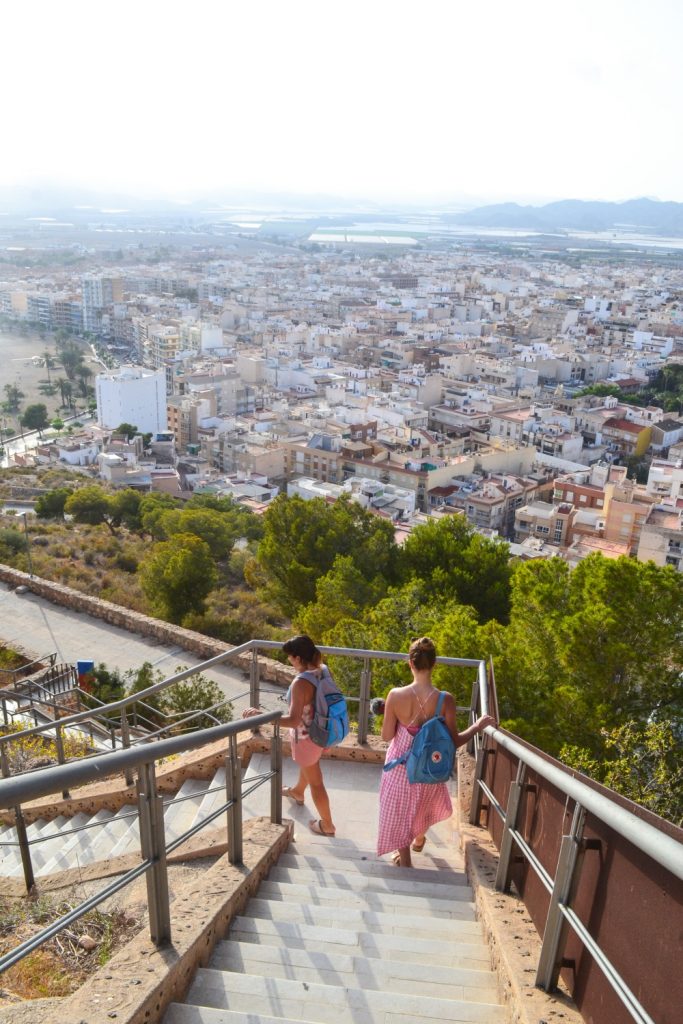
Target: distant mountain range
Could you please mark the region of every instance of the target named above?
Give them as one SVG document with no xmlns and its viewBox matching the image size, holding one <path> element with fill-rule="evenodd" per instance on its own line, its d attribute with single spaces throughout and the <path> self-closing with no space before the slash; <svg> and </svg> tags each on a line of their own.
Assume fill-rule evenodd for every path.
<svg viewBox="0 0 683 1024">
<path fill-rule="evenodd" d="M 204 194 L 191 194 L 180 200 L 162 196 L 142 196 L 84 189 L 77 186 L 40 184 L 22 186 L 0 186 L 0 227 L 6 217 L 52 217 L 82 224 L 102 216 L 202 220 L 214 216 L 220 218 L 256 211 L 267 217 L 284 213 L 290 218 L 330 223 L 330 217 L 358 223 L 369 220 L 402 221 L 407 217 L 428 215 L 446 223 L 471 228 L 531 230 L 542 233 L 620 231 L 653 235 L 683 236 L 683 203 L 658 201 L 650 198 L 640 198 L 617 203 L 574 200 L 555 201 L 542 205 L 524 205 L 513 202 L 467 208 L 473 201 L 421 203 L 417 201 L 400 203 L 346 198 L 334 195 L 300 195 L 287 192 L 271 193 L 227 188 Z"/>
<path fill-rule="evenodd" d="M 484 206 L 465 212 L 447 216 L 450 222 L 464 226 L 494 228 L 517 228 L 552 233 L 565 230 L 616 231 L 624 230 L 650 234 L 674 236 L 683 235 L 683 203 L 659 201 L 647 198 L 640 198 L 618 203 L 593 201 L 563 200 L 540 206 L 524 206 L 513 202 Z"/>
</svg>

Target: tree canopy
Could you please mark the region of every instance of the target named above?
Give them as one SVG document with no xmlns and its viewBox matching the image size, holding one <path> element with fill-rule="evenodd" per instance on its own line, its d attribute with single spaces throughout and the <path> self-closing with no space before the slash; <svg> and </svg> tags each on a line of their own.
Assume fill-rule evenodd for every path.
<svg viewBox="0 0 683 1024">
<path fill-rule="evenodd" d="M 63 519 L 66 502 L 72 493 L 72 489 L 65 487 L 60 487 L 52 490 L 38 497 L 35 504 L 35 512 L 38 518 L 49 519 Z"/>
<path fill-rule="evenodd" d="M 483 622 L 493 618 L 501 622 L 508 621 L 511 570 L 508 545 L 502 542 L 488 539 L 478 534 L 463 515 L 454 514 L 417 527 L 409 535 L 400 551 L 398 562 L 399 575 L 402 580 L 417 579 L 423 583 L 428 597 L 456 598 L 459 603 L 472 606 Z"/>
<path fill-rule="evenodd" d="M 260 583 L 288 615 L 315 599 L 317 579 L 331 570 L 338 556 L 351 555 L 370 580 L 380 576 L 389 583 L 395 576 L 396 550 L 392 524 L 373 515 L 351 500 L 343 498 L 330 505 L 319 497 L 306 502 L 298 496 L 292 497 L 280 495 L 269 507 L 263 518 L 263 537 L 259 546 L 257 558 L 261 573 Z"/>
<path fill-rule="evenodd" d="M 65 513 L 69 515 L 77 522 L 92 525 L 106 524 L 114 534 L 115 530 L 112 521 L 112 497 L 101 486 L 93 484 L 80 488 L 71 494 L 66 501 L 64 508 Z"/>
<path fill-rule="evenodd" d="M 49 418 L 47 408 L 43 403 L 38 403 L 27 406 L 21 417 L 21 423 L 26 429 L 35 430 L 40 434 L 49 425 Z"/>
<path fill-rule="evenodd" d="M 188 613 L 204 611 L 206 598 L 216 583 L 218 577 L 208 544 L 195 535 L 179 533 L 167 540 L 155 544 L 145 559 L 140 563 L 139 572 L 140 583 L 154 613 L 167 620 L 179 624 Z"/>
</svg>

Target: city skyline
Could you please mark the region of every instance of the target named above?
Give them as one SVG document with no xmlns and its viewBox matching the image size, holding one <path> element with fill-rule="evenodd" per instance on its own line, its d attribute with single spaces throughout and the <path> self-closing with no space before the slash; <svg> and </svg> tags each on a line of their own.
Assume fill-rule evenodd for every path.
<svg viewBox="0 0 683 1024">
<path fill-rule="evenodd" d="M 190 199 L 220 189 L 426 203 L 452 201 L 471 206 L 507 200 L 538 204 L 560 198 L 622 200 L 642 196 L 683 202 L 683 184 L 678 173 L 683 146 L 675 127 L 683 89 L 683 75 L 676 51 L 683 27 L 683 12 L 670 0 L 657 0 L 645 10 L 637 3 L 574 4 L 569 17 L 549 18 L 548 5 L 531 0 L 512 7 L 495 1 L 477 10 L 434 2 L 422 4 L 418 20 L 413 7 L 382 2 L 321 7 L 304 0 L 287 10 L 264 0 L 240 11 L 215 10 L 201 0 L 189 11 L 151 1 L 140 8 L 122 0 L 113 18 L 73 0 L 64 9 L 41 2 L 29 12 L 15 8 L 6 15 L 7 38 L 16 42 L 4 55 L 0 84 L 6 103 L 6 156 L 0 167 L 0 187 L 52 182 L 153 198 Z"/>
</svg>

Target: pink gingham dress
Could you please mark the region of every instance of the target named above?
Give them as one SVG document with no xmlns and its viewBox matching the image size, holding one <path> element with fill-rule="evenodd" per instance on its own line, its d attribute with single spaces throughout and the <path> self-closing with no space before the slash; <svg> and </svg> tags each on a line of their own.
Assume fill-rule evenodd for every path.
<svg viewBox="0 0 683 1024">
<path fill-rule="evenodd" d="M 425 833 L 429 827 L 452 816 L 452 804 L 446 783 L 430 784 L 409 784 L 405 765 L 399 765 L 389 771 L 382 773 L 379 796 L 379 823 L 377 845 L 378 856 L 409 846 L 417 836 Z M 396 732 L 388 748 L 385 763 L 402 756 L 412 745 L 414 733 L 398 722 Z"/>
</svg>

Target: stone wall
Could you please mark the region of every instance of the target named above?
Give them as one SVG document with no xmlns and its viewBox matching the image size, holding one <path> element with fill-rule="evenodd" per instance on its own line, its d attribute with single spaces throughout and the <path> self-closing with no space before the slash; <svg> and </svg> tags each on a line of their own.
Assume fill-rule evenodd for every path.
<svg viewBox="0 0 683 1024">
<path fill-rule="evenodd" d="M 19 571 L 8 566 L 0 564 L 0 580 L 12 587 L 24 586 L 37 595 L 51 602 L 74 611 L 84 613 L 130 632 L 154 639 L 170 646 L 179 646 L 205 660 L 228 652 L 232 649 L 230 645 L 195 631 L 186 629 L 80 592 L 70 587 Z M 273 660 L 259 656 L 260 678 L 287 687 L 294 676 L 290 667 Z M 248 675 L 251 662 L 251 653 L 247 652 L 225 660 L 241 667 Z"/>
</svg>

